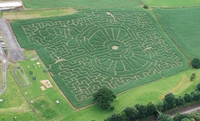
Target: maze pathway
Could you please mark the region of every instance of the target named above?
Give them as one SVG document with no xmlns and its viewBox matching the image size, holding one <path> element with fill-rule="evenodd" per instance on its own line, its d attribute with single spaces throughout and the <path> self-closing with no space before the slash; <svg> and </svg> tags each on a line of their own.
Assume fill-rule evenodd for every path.
<svg viewBox="0 0 200 121">
<path fill-rule="evenodd" d="M 160 79 L 165 77 L 165 71 L 173 71 L 173 69 L 181 68 L 183 64 L 180 58 L 180 54 L 172 44 L 161 32 L 161 31 L 149 13 L 142 11 L 126 11 L 122 12 L 116 11 L 103 11 L 101 12 L 92 12 L 80 13 L 80 16 L 76 15 L 66 18 L 55 20 L 48 19 L 28 24 L 22 24 L 21 27 L 24 33 L 27 37 L 27 39 L 23 40 L 24 46 L 28 45 L 30 47 L 35 48 L 52 75 L 57 84 L 72 104 L 76 107 L 81 107 L 91 103 L 92 94 L 100 88 L 105 87 L 112 89 L 116 94 L 126 90 L 154 80 Z"/>
</svg>

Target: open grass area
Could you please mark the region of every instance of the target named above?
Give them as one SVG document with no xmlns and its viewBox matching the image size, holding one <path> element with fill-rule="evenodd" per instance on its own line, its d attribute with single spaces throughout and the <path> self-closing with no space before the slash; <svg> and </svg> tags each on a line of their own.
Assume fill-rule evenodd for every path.
<svg viewBox="0 0 200 121">
<path fill-rule="evenodd" d="M 66 8 L 62 9 L 50 9 L 38 10 L 34 10 L 18 11 L 6 11 L 2 13 L 0 13 L 0 17 L 1 15 L 6 19 L 10 20 L 14 20 L 19 19 L 17 20 L 24 19 L 40 18 L 47 17 L 57 16 L 68 15 L 73 14 L 77 11 L 75 9 L 71 8 Z"/>
<path fill-rule="evenodd" d="M 3 99 L 3 102 L 0 103 L 0 120 L 3 121 L 12 121 L 15 116 L 17 120 L 23 121 L 27 120 L 34 121 L 40 121 L 40 120 L 37 116 L 32 110 L 30 106 L 28 104 L 26 100 L 22 94 L 11 74 L 10 71 L 7 71 L 7 86 L 5 91 L 1 96 L 0 94 L 0 99 Z M 2 80 L 2 76 L 0 73 L 0 77 Z M 1 65 L 0 67 L 1 69 Z"/>
<path fill-rule="evenodd" d="M 159 21 L 165 30 L 166 32 L 170 37 L 176 44 L 191 60 L 194 58 L 199 58 L 200 56 L 199 50 L 200 51 L 199 45 L 200 35 L 199 37 L 200 25 L 199 27 L 200 16 L 199 11 L 200 13 L 200 8 L 198 7 L 196 8 L 190 8 L 172 9 L 155 9 L 154 12 L 156 15 Z"/>
<path fill-rule="evenodd" d="M 189 70 L 182 72 L 170 77 L 156 81 L 146 84 L 130 90 L 121 94 L 117 95 L 117 99 L 114 101 L 112 105 L 116 106 L 115 107 L 114 111 L 102 111 L 99 107 L 95 105 L 79 111 L 72 113 L 65 117 L 62 121 L 71 120 L 69 121 L 89 120 L 101 121 L 109 116 L 114 113 L 118 113 L 120 112 L 127 107 L 131 107 L 138 103 L 141 104 L 145 104 L 145 105 L 151 101 L 155 104 L 158 102 L 160 96 L 161 96 L 170 92 L 182 79 L 182 77 L 186 77 L 188 78 L 190 77 L 192 73 L 194 73 L 198 74 L 196 78 L 199 78 L 199 74 L 200 70 L 189 69 Z M 196 79 L 197 80 L 192 81 L 190 85 L 186 88 L 185 87 L 180 87 L 173 93 L 177 96 L 193 91 L 196 87 L 196 84 L 200 82 L 200 80 Z M 179 91 L 179 89 L 181 90 L 183 91 Z"/>
<path fill-rule="evenodd" d="M 29 108 L 28 104 L 23 96 L 20 91 L 17 85 L 10 72 L 8 70 L 7 73 L 7 86 L 5 91 L 1 96 L 0 94 L 0 99 L 1 99 L 5 100 L 0 104 L 0 107 L 1 109 L 6 108 L 15 108 L 16 110 L 19 109 L 24 109 Z M 17 101 L 12 101 L 15 100 Z"/>
<path fill-rule="evenodd" d="M 35 49 L 46 66 L 57 84 L 64 94 L 77 109 L 92 103 L 92 94 L 100 88 L 105 86 L 111 89 L 116 93 L 120 93 L 127 90 L 149 82 L 164 78 L 189 68 L 183 56 L 169 40 L 148 11 L 142 10 L 135 10 L 109 11 L 105 10 L 96 12 L 90 11 L 83 13 L 81 12 L 74 15 L 42 19 L 37 19 L 22 21 L 13 21 L 12 26 L 15 34 L 21 46 L 26 49 Z M 19 63 L 24 66 L 23 70 L 27 72 L 30 70 L 25 66 L 31 66 L 35 73 L 39 73 L 38 80 L 42 79 L 42 69 L 34 69 L 33 65 L 38 62 L 31 62 L 23 61 Z M 35 91 L 33 92 L 29 91 L 28 93 L 43 93 Z M 33 80 L 32 84 L 36 83 Z"/>
<path fill-rule="evenodd" d="M 144 1 L 144 5 L 145 4 L 152 7 L 183 7 L 196 6 L 200 6 L 200 1 L 198 0 L 191 0 L 193 1 L 189 0 L 142 0 Z"/>
<path fill-rule="evenodd" d="M 64 117 L 68 114 L 72 112 L 74 112 L 72 108 L 61 93 L 54 82 L 51 78 L 48 72 L 41 61 L 36 58 L 38 57 L 36 52 L 32 50 L 28 50 L 30 51 L 24 51 L 24 53 L 26 60 L 20 61 L 19 64 L 15 65 L 13 68 L 19 67 L 24 70 L 23 71 L 23 72 L 29 80 L 30 84 L 29 86 L 20 86 L 21 89 L 24 94 L 33 108 L 37 113 L 43 120 L 60 120 L 60 118 Z M 47 80 L 51 83 L 52 87 L 48 88 L 47 85 L 45 85 L 40 82 L 42 80 Z M 36 80 L 31 79 L 36 76 Z M 59 101 L 59 104 L 56 103 L 56 101 Z M 30 71 L 32 71 L 32 74 L 30 74 Z M 41 90 L 44 89 L 46 90 Z"/>
<path fill-rule="evenodd" d="M 14 121 L 15 118 L 16 121 L 20 120 L 18 121 L 41 121 L 35 114 L 33 111 L 29 111 L 25 112 L 27 111 L 19 112 L 20 111 L 12 112 L 7 111 L 5 112 L 0 112 L 0 121 Z"/>
<path fill-rule="evenodd" d="M 67 7 L 82 8 L 93 8 L 97 9 L 99 8 L 103 9 L 114 8 L 130 8 L 139 7 L 141 3 L 141 0 L 101 0 L 97 1 L 91 0 L 58 0 L 26 0 L 22 0 L 25 7 L 26 8 L 34 9 L 43 8 L 50 8 Z"/>
</svg>

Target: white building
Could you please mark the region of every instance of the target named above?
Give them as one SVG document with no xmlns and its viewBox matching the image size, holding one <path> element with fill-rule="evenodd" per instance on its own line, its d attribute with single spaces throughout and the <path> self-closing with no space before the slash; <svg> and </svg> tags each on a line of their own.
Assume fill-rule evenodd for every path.
<svg viewBox="0 0 200 121">
<path fill-rule="evenodd" d="M 23 8 L 23 5 L 21 1 L 14 1 L 16 2 L 12 1 L 14 2 L 10 1 L 8 2 L 0 2 L 0 11 L 11 10 L 19 10 Z"/>
</svg>

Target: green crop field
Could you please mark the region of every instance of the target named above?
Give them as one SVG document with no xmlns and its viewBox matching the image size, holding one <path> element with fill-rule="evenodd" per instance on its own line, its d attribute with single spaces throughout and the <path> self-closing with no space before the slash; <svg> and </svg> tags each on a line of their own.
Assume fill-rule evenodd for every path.
<svg viewBox="0 0 200 121">
<path fill-rule="evenodd" d="M 200 37 L 199 35 L 200 27 L 198 24 L 200 20 L 200 9 L 199 7 L 197 8 L 193 8 L 175 9 L 155 9 L 154 12 L 156 15 L 159 21 L 165 30 L 166 32 L 172 39 L 191 60 L 194 58 L 198 58 L 200 57 L 200 53 L 199 43 Z"/>
<path fill-rule="evenodd" d="M 145 4 L 152 7 L 181 7 L 196 6 L 200 6 L 200 1 L 198 0 L 142 0 L 144 1 L 144 5 Z"/>
<path fill-rule="evenodd" d="M 101 0 L 97 1 L 91 0 L 58 0 L 55 1 L 55 0 L 22 0 L 25 7 L 28 8 L 35 9 L 46 8 L 50 8 L 67 7 L 84 8 L 95 8 L 93 9 L 99 8 L 103 9 L 102 8 L 106 9 L 111 8 L 130 8 L 139 7 L 141 3 L 141 0 Z"/>
<path fill-rule="evenodd" d="M 111 89 L 116 93 L 119 93 L 143 84 L 175 74 L 180 71 L 184 70 L 189 67 L 183 56 L 169 40 L 156 23 L 148 11 L 139 10 L 131 11 L 133 10 L 109 11 L 111 12 L 106 11 L 99 11 L 93 12 L 89 11 L 85 12 L 81 12 L 74 15 L 50 18 L 42 19 L 37 19 L 22 21 L 13 21 L 12 26 L 15 34 L 21 46 L 26 49 L 35 49 L 44 63 L 46 67 L 57 84 L 64 94 L 75 107 L 78 108 L 85 106 L 92 103 L 92 94 L 100 88 L 105 86 Z"/>
</svg>

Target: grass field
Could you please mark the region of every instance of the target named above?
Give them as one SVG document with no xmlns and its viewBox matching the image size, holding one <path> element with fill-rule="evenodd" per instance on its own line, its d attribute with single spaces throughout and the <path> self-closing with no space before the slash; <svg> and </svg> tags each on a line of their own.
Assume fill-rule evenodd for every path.
<svg viewBox="0 0 200 121">
<path fill-rule="evenodd" d="M 141 104 L 145 104 L 145 105 L 151 101 L 155 104 L 159 101 L 160 96 L 164 94 L 169 93 L 182 79 L 182 77 L 186 77 L 188 78 L 185 82 L 190 83 L 189 86 L 179 87 L 176 91 L 172 92 L 175 93 L 178 98 L 179 95 L 183 96 L 186 93 L 193 91 L 196 87 L 196 86 L 200 81 L 199 76 L 200 70 L 193 69 L 189 69 L 189 70 L 182 72 L 170 77 L 160 80 L 149 83 L 130 90 L 124 93 L 117 95 L 117 98 L 112 105 L 116 106 L 115 107 L 114 111 L 103 111 L 98 108 L 98 106 L 94 106 L 86 108 L 86 109 L 71 113 L 62 120 L 63 121 L 69 120 L 72 121 L 86 120 L 91 121 L 89 120 L 101 121 L 109 116 L 114 113 L 118 113 L 122 111 L 124 109 L 129 106 L 131 107 L 138 103 Z M 192 73 L 198 74 L 196 79 L 193 82 L 189 81 L 189 77 L 190 77 Z"/>
<path fill-rule="evenodd" d="M 43 120 L 61 120 L 59 119 L 65 116 L 69 113 L 74 112 L 72 108 L 61 94 L 53 80 L 51 78 L 48 72 L 43 70 L 45 70 L 45 68 L 41 60 L 30 60 L 38 57 L 35 51 L 31 50 L 28 51 L 24 51 L 24 54 L 27 59 L 20 62 L 16 65 L 14 65 L 12 69 L 17 67 L 21 67 L 19 68 L 23 69 L 23 72 L 29 80 L 30 84 L 29 86 L 20 86 L 22 92 L 25 96 L 33 108 L 36 112 L 42 119 Z M 52 86 L 51 88 L 48 88 L 39 81 L 41 80 L 49 80 Z M 59 100 L 60 104 L 56 104 L 56 100 Z M 36 80 L 32 80 L 32 77 L 36 77 Z M 41 89 L 42 86 L 46 89 L 44 90 Z M 32 71 L 33 73 L 31 74 L 28 72 Z M 22 79 L 23 79 L 23 77 L 19 78 Z M 15 70 L 18 71 L 19 69 Z M 19 75 L 21 74 L 20 72 Z"/>
<path fill-rule="evenodd" d="M 130 8 L 139 7 L 141 3 L 141 0 L 109 0 L 101 0 L 97 1 L 89 0 L 56 0 L 57 1 L 50 0 L 52 1 L 46 0 L 22 0 L 25 7 L 26 8 L 36 9 L 41 8 L 54 8 L 63 7 L 67 7 L 82 8 L 92 8 L 96 9 L 101 8 L 101 9 L 116 8 Z"/>
<path fill-rule="evenodd" d="M 21 121 L 25 120 L 36 121 L 34 120 L 40 121 L 40 120 L 37 116 L 32 110 L 25 99 L 18 87 L 10 72 L 8 70 L 7 73 L 7 87 L 5 91 L 1 96 L 0 94 L 0 99 L 3 99 L 3 102 L 0 103 L 0 120 L 3 121 L 12 121 L 14 117 L 18 117 L 16 119 Z M 2 76 L 0 73 L 0 78 L 2 78 Z M 1 69 L 1 65 L 0 67 Z"/>
<path fill-rule="evenodd" d="M 159 21 L 167 33 L 172 39 L 191 60 L 194 58 L 199 58 L 200 56 L 199 52 L 200 50 L 199 45 L 200 35 L 199 37 L 200 26 L 198 26 L 198 24 L 200 20 L 200 16 L 199 11 L 200 13 L 200 9 L 198 6 L 197 8 L 193 8 L 175 9 L 155 9 L 154 11 Z"/>
<path fill-rule="evenodd" d="M 144 5 L 145 4 L 152 7 L 183 7 L 196 6 L 200 6 L 200 1 L 198 0 L 191 0 L 193 1 L 189 0 L 175 0 L 177 1 L 171 0 L 142 0 L 144 1 Z"/>
<path fill-rule="evenodd" d="M 60 8 L 56 9 L 51 9 L 39 10 L 35 10 L 19 11 L 6 11 L 2 13 L 1 11 L 0 16 L 2 15 L 5 19 L 12 20 L 14 20 L 19 19 L 17 20 L 23 19 L 27 19 L 38 18 L 58 16 L 68 15 L 76 13 L 76 10 L 73 8 L 67 8 L 61 9 L 63 8 Z"/>
<path fill-rule="evenodd" d="M 51 73 L 51 75 L 59 87 L 65 95 L 75 107 L 79 108 L 86 105 L 91 104 L 92 100 L 91 101 L 92 94 L 100 88 L 105 86 L 111 89 L 116 93 L 119 93 L 137 86 L 172 75 L 180 71 L 184 70 L 188 67 L 184 58 L 171 42 L 166 37 L 156 23 L 149 12 L 140 10 L 134 11 L 114 11 L 108 12 L 106 11 L 81 13 L 73 15 L 46 19 L 36 19 L 27 21 L 16 21 L 12 23 L 12 26 L 21 46 L 26 49 L 35 49 L 44 63 Z M 24 61 L 23 65 L 29 66 Z"/>
</svg>

